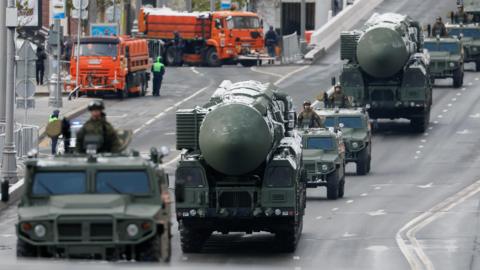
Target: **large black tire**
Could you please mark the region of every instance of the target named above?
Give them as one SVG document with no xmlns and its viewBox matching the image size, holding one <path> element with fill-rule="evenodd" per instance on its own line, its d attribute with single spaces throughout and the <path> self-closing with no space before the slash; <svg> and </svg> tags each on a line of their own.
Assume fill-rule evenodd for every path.
<svg viewBox="0 0 480 270">
<path fill-rule="evenodd" d="M 142 81 L 140 85 L 140 96 L 145 96 L 147 91 L 148 86 L 148 82 L 146 78 L 146 75 L 145 74 L 142 78 Z"/>
<path fill-rule="evenodd" d="M 344 197 L 345 185 L 345 179 L 344 179 L 340 182 L 338 192 L 338 196 L 339 198 L 343 198 Z"/>
<path fill-rule="evenodd" d="M 170 46 L 166 49 L 165 56 L 165 64 L 168 66 L 175 66 L 177 65 L 176 60 L 176 51 L 175 47 L 171 46 Z"/>
<path fill-rule="evenodd" d="M 16 253 L 17 257 L 24 257 L 28 258 L 37 257 L 38 255 L 38 253 L 37 248 L 27 243 L 20 239 L 17 239 L 17 244 Z"/>
<path fill-rule="evenodd" d="M 338 169 L 334 171 L 334 172 L 327 176 L 327 198 L 330 200 L 334 200 L 338 199 L 339 191 L 340 180 L 339 177 Z"/>
<path fill-rule="evenodd" d="M 356 163 L 356 171 L 357 175 L 366 175 L 368 172 L 368 167 L 370 162 L 369 157 L 368 149 L 366 146 L 365 148 L 361 150 L 358 154 L 358 159 Z"/>
<path fill-rule="evenodd" d="M 459 67 L 461 68 L 456 69 L 453 74 L 453 86 L 456 88 L 462 87 L 463 86 L 463 82 L 464 74 L 463 67 Z"/>
<path fill-rule="evenodd" d="M 161 260 L 161 236 L 157 234 L 155 236 L 146 242 L 141 244 L 136 247 L 136 261 L 149 262 L 157 262 Z"/>
<path fill-rule="evenodd" d="M 477 73 L 478 72 L 480 71 L 480 60 L 476 60 L 478 61 L 475 61 L 476 69 Z"/>
<path fill-rule="evenodd" d="M 205 60 L 208 66 L 213 67 L 220 67 L 221 65 L 221 61 L 215 48 L 213 47 L 212 47 L 208 49 L 206 54 L 206 58 Z"/>
<path fill-rule="evenodd" d="M 427 128 L 429 124 L 430 118 L 430 111 L 428 110 L 426 111 L 425 111 L 423 116 L 412 118 L 410 120 L 413 131 L 417 133 L 424 133 Z"/>
<path fill-rule="evenodd" d="M 117 94 L 118 98 L 123 100 L 124 99 L 128 98 L 129 94 L 128 87 L 128 83 L 126 82 L 123 90 L 119 91 L 120 90 L 117 90 Z"/>
<path fill-rule="evenodd" d="M 297 221 L 291 220 L 288 225 L 289 229 L 284 230 L 276 232 L 275 236 L 278 246 L 279 251 L 284 252 L 291 253 L 295 251 L 301 235 L 303 228 L 303 217 L 304 216 L 300 215 L 297 217 Z"/>
<path fill-rule="evenodd" d="M 211 232 L 205 230 L 195 229 L 188 225 L 185 225 L 184 222 L 180 221 L 179 226 L 180 236 L 181 248 L 184 253 L 198 253 L 202 251 L 203 246 L 206 241 L 210 236 Z"/>
<path fill-rule="evenodd" d="M 257 64 L 257 60 L 241 60 L 239 61 L 241 65 L 245 67 L 249 67 L 256 66 Z"/>
</svg>

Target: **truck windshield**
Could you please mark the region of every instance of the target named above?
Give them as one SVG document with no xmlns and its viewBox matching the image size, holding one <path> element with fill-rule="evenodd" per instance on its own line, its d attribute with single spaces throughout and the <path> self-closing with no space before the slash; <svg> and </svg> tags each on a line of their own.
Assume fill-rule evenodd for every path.
<svg viewBox="0 0 480 270">
<path fill-rule="evenodd" d="M 227 27 L 230 29 L 253 29 L 258 28 L 260 27 L 260 23 L 258 17 L 248 16 L 233 16 L 227 18 Z"/>
<path fill-rule="evenodd" d="M 460 48 L 459 44 L 455 43 L 447 42 L 448 43 L 436 42 L 425 42 L 424 44 L 424 48 L 431 52 L 444 52 L 455 53 L 459 53 L 460 49 Z"/>
<path fill-rule="evenodd" d="M 133 170 L 129 171 L 100 171 L 96 173 L 96 181 L 95 185 L 97 193 L 120 194 L 137 194 L 142 195 L 146 194 L 150 192 L 149 178 L 147 172 L 140 170 Z"/>
<path fill-rule="evenodd" d="M 313 149 L 329 151 L 334 150 L 334 143 L 333 138 L 329 137 L 312 137 L 307 139 L 307 144 L 306 149 Z"/>
<path fill-rule="evenodd" d="M 117 48 L 118 44 L 108 43 L 89 43 L 87 44 L 80 44 L 80 56 L 99 56 L 116 57 L 117 55 Z M 76 57 L 77 52 L 76 48 L 74 51 Z"/>
<path fill-rule="evenodd" d="M 265 177 L 265 185 L 268 187 L 287 187 L 291 186 L 292 182 L 292 172 L 291 168 L 287 167 L 271 167 L 267 169 Z"/>
<path fill-rule="evenodd" d="M 449 36 L 455 36 L 459 37 L 461 33 L 464 37 L 479 38 L 480 38 L 480 29 L 462 28 L 449 28 L 448 31 Z"/>
<path fill-rule="evenodd" d="M 341 122 L 344 126 L 344 128 L 348 128 L 359 129 L 363 127 L 362 121 L 361 117 L 339 117 L 338 120 L 339 125 Z"/>
<path fill-rule="evenodd" d="M 32 190 L 32 194 L 41 196 L 48 195 L 80 194 L 86 192 L 86 176 L 85 172 L 36 172 L 33 178 Z"/>
<path fill-rule="evenodd" d="M 185 168 L 178 169 L 176 173 L 176 179 L 187 187 L 203 187 L 204 183 L 203 182 L 203 177 L 201 169 L 192 167 L 183 167 Z"/>
</svg>

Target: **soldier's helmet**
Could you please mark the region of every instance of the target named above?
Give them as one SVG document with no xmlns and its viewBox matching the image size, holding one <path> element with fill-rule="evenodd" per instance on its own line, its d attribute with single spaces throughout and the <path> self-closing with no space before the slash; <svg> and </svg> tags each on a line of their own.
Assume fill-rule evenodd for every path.
<svg viewBox="0 0 480 270">
<path fill-rule="evenodd" d="M 306 105 L 311 105 L 311 101 L 309 100 L 305 100 L 303 103 L 304 107 Z"/>
<path fill-rule="evenodd" d="M 95 100 L 91 102 L 90 102 L 88 106 L 88 110 L 90 111 L 95 110 L 99 110 L 103 111 L 105 107 L 104 108 L 104 104 L 103 101 L 99 100 Z"/>
</svg>

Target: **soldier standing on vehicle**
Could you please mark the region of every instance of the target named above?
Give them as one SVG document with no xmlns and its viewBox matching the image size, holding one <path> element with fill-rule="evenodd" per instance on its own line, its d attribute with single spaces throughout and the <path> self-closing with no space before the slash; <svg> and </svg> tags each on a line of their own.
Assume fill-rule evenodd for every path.
<svg viewBox="0 0 480 270">
<path fill-rule="evenodd" d="M 163 63 L 162 62 L 162 58 L 158 56 L 156 61 L 152 66 L 151 70 L 153 74 L 153 88 L 152 95 L 155 96 L 160 96 L 160 91 L 164 74 L 165 72 L 165 67 Z"/>
<path fill-rule="evenodd" d="M 102 111 L 104 111 L 104 105 L 102 101 L 97 100 L 91 102 L 88 106 L 91 116 L 89 120 L 84 124 L 77 134 L 76 148 L 78 152 L 85 153 L 87 149 L 86 150 L 85 140 L 89 135 L 98 136 L 100 140 L 97 146 L 97 152 L 119 152 L 121 147 L 120 141 L 116 132 L 110 123 L 106 119 L 106 114 Z"/>
<path fill-rule="evenodd" d="M 278 38 L 276 33 L 274 30 L 273 26 L 270 26 L 268 31 L 265 36 L 265 46 L 267 47 L 268 53 L 270 57 L 275 58 L 275 47 L 276 47 L 278 42 Z M 268 64 L 274 64 L 274 60 L 268 60 Z"/>
<path fill-rule="evenodd" d="M 42 45 L 41 45 L 37 47 L 36 56 L 37 57 L 36 64 L 36 81 L 37 85 L 43 85 L 44 72 L 45 68 L 44 63 L 46 58 L 47 58 L 46 54 Z"/>
<path fill-rule="evenodd" d="M 457 12 L 455 12 L 454 17 L 454 22 L 458 24 L 465 24 L 469 22 L 468 14 L 464 12 L 464 9 L 463 4 L 458 4 L 457 7 Z"/>
<path fill-rule="evenodd" d="M 299 114 L 297 122 L 299 127 L 302 128 L 315 128 L 322 127 L 321 119 L 320 118 L 316 112 L 311 108 L 311 103 L 309 100 L 305 100 L 303 104 L 303 111 Z"/>
<path fill-rule="evenodd" d="M 448 35 L 447 32 L 445 25 L 442 21 L 442 19 L 441 17 L 437 17 L 436 21 L 432 28 L 432 34 L 434 37 L 438 36 L 442 37 L 446 37 Z"/>
<path fill-rule="evenodd" d="M 350 103 L 348 97 L 343 93 L 342 88 L 340 85 L 336 85 L 334 88 L 334 93 L 329 97 L 329 101 L 328 103 L 329 107 L 334 108 L 346 108 L 350 107 Z"/>
</svg>

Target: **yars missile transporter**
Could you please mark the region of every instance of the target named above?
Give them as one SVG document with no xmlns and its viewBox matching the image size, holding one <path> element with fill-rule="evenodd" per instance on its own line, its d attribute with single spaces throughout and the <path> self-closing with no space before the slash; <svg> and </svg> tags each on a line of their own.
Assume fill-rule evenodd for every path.
<svg viewBox="0 0 480 270">
<path fill-rule="evenodd" d="M 25 190 L 18 207 L 17 242 L 17 257 L 54 257 L 112 259 L 133 259 L 139 261 L 169 261 L 171 252 L 171 223 L 170 202 L 168 190 L 168 178 L 161 166 L 157 164 L 158 156 L 152 150 L 152 160 L 147 160 L 135 154 L 129 155 L 115 155 L 107 154 L 87 156 L 83 155 L 59 156 L 51 158 L 32 158 L 26 161 Z"/>
<path fill-rule="evenodd" d="M 294 132 L 295 115 L 290 97 L 277 91 L 269 84 L 264 84 L 254 81 L 234 83 L 225 80 L 216 91 L 206 105 L 194 109 L 177 111 L 177 148 L 184 151 L 176 172 L 176 209 L 181 238 L 181 244 L 183 252 L 199 252 L 212 232 L 218 232 L 226 234 L 230 232 L 244 232 L 248 233 L 263 231 L 274 233 L 279 247 L 282 251 L 293 251 L 301 234 L 306 198 L 306 191 L 302 166 L 301 138 Z"/>
<path fill-rule="evenodd" d="M 432 101 L 432 89 L 430 81 L 428 55 L 423 50 L 423 32 L 418 22 L 412 21 L 409 17 L 397 14 L 389 13 L 381 15 L 375 13 L 366 23 L 362 29 L 341 33 L 341 59 L 346 60 L 340 78 L 345 94 L 352 97 L 354 106 L 364 106 L 368 109 L 370 117 L 374 119 L 382 118 L 391 119 L 403 118 L 410 119 L 412 127 L 417 131 L 422 132 L 428 126 Z"/>
</svg>

